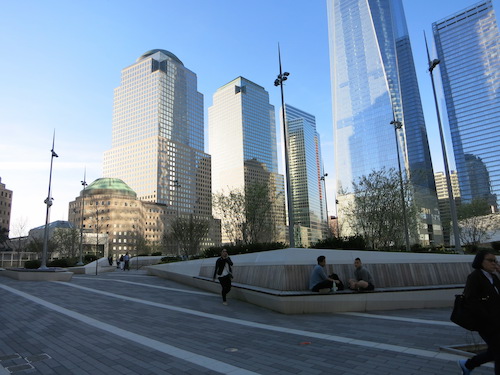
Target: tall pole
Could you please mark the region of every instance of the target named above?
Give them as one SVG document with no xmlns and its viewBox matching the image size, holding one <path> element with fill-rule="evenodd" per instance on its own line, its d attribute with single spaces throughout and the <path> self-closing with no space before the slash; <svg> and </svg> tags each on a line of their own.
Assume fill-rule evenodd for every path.
<svg viewBox="0 0 500 375">
<path fill-rule="evenodd" d="M 452 188 L 447 155 L 444 135 L 440 115 L 439 108 L 433 75 L 434 68 L 440 63 L 439 59 L 430 60 L 430 56 L 426 36 L 424 31 L 424 36 L 429 66 L 428 70 L 429 70 L 431 79 L 438 124 L 444 165 L 448 195 L 450 204 L 450 212 L 453 228 L 455 247 L 455 251 L 458 253 L 462 253 L 461 243 L 460 241 L 458 223 L 456 208 Z"/>
<path fill-rule="evenodd" d="M 402 175 L 402 171 L 400 158 L 399 141 L 397 131 L 402 128 L 403 124 L 399 121 L 394 120 L 389 123 L 394 125 L 395 136 L 397 155 L 398 167 L 399 171 L 400 189 L 402 205 L 403 217 L 405 236 L 406 251 L 409 252 L 411 251 L 409 235 L 406 208 L 406 204 L 404 191 L 404 187 Z"/>
<path fill-rule="evenodd" d="M 324 190 L 323 194 L 324 194 L 325 205 L 326 215 L 326 225 L 327 223 L 326 233 L 330 233 L 329 219 L 328 210 L 327 200 L 326 187 L 326 179 L 325 179 L 328 175 L 328 173 L 324 173 L 320 178 L 323 182 L 323 186 Z"/>
<path fill-rule="evenodd" d="M 179 206 L 180 202 L 179 197 L 179 191 L 178 191 L 181 186 L 178 180 L 173 180 L 176 194 L 176 209 L 177 207 L 176 214 L 177 226 L 179 225 L 178 220 L 179 222 Z M 181 255 L 180 252 L 180 245 L 178 237 L 177 240 L 177 251 L 179 256 Z"/>
<path fill-rule="evenodd" d="M 289 224 L 289 244 L 290 248 L 295 248 L 294 229 L 294 222 L 292 198 L 291 183 L 289 163 L 288 152 L 289 143 L 288 134 L 288 125 L 286 119 L 283 82 L 288 79 L 289 73 L 287 72 L 282 72 L 281 58 L 280 53 L 280 48 L 278 43 L 279 70 L 279 74 L 274 82 L 274 86 L 280 86 L 281 92 L 281 96 L 282 122 L 284 137 L 284 146 L 285 168 L 287 191 L 287 204 Z"/>
<path fill-rule="evenodd" d="M 79 254 L 79 260 L 77 264 L 77 266 L 83 266 L 83 238 L 84 216 L 84 212 L 85 206 L 84 208 L 85 198 L 85 192 L 87 184 L 86 181 L 86 168 L 84 171 L 84 179 L 80 182 L 83 186 L 82 198 L 81 211 L 81 220 L 80 233 Z"/>
<path fill-rule="evenodd" d="M 41 266 L 38 268 L 42 270 L 48 269 L 47 264 L 48 242 L 49 223 L 50 213 L 50 207 L 52 206 L 52 202 L 53 198 L 51 196 L 51 181 L 52 175 L 53 161 L 54 157 L 58 157 L 54 150 L 55 138 L 55 130 L 53 136 L 53 142 L 51 152 L 51 157 L 49 177 L 48 193 L 47 197 L 44 202 L 46 205 L 46 218 L 44 232 L 43 250 L 42 253 Z"/>
</svg>

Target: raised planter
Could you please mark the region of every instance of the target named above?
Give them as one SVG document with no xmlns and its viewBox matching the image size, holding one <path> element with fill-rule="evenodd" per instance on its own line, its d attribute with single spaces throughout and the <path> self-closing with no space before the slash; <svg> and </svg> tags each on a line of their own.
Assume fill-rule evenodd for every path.
<svg viewBox="0 0 500 375">
<path fill-rule="evenodd" d="M 73 275 L 73 272 L 70 272 L 63 268 L 49 268 L 45 270 L 36 269 L 14 268 L 9 268 L 11 269 L 6 269 L 0 272 L 0 275 L 3 275 L 19 281 L 70 281 Z"/>
</svg>

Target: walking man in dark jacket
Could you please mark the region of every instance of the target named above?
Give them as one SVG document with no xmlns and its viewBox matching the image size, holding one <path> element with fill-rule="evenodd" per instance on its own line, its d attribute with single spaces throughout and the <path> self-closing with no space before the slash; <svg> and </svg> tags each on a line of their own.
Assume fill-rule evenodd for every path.
<svg viewBox="0 0 500 375">
<path fill-rule="evenodd" d="M 231 289 L 232 269 L 233 263 L 230 258 L 226 249 L 221 250 L 221 256 L 217 259 L 213 277 L 214 281 L 216 276 L 217 276 L 222 288 L 222 292 L 221 293 L 224 305 L 227 305 L 227 301 L 226 297 Z"/>
</svg>

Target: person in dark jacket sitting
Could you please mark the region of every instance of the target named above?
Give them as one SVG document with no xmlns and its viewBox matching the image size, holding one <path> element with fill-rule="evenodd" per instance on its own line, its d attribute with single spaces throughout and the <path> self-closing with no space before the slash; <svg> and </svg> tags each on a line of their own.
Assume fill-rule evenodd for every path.
<svg viewBox="0 0 500 375">
<path fill-rule="evenodd" d="M 478 332 L 487 345 L 487 350 L 478 354 L 467 360 L 459 360 L 458 363 L 462 371 L 463 375 L 469 375 L 474 368 L 478 367 L 487 362 L 494 361 L 495 365 L 495 374 L 500 375 L 500 281 L 495 272 L 498 272 L 499 268 L 495 254 L 490 250 L 481 250 L 476 255 L 472 264 L 474 271 L 468 276 L 464 292 L 465 301 L 475 312 L 475 317 L 478 323 Z"/>
<path fill-rule="evenodd" d="M 217 276 L 222 288 L 222 292 L 221 292 L 224 305 L 227 305 L 227 295 L 231 289 L 232 269 L 233 263 L 230 258 L 226 249 L 221 250 L 221 256 L 217 259 L 215 268 L 213 276 L 214 281 L 216 276 Z"/>
</svg>

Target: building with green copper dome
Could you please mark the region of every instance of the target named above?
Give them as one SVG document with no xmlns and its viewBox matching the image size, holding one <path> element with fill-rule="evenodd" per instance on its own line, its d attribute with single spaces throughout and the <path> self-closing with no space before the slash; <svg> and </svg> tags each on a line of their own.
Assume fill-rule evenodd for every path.
<svg viewBox="0 0 500 375">
<path fill-rule="evenodd" d="M 145 201 L 138 199 L 136 192 L 122 180 L 117 178 L 99 178 L 87 186 L 74 201 L 69 203 L 68 219 L 75 227 L 80 228 L 83 224 L 83 231 L 87 234 L 93 233 L 107 238 L 109 251 L 107 252 L 115 259 L 128 252 L 132 255 L 138 253 L 141 244 L 147 243 L 151 248 L 166 254 L 177 254 L 178 249 L 175 243 L 166 243 L 162 240 L 164 235 L 168 232 L 170 224 L 178 217 L 177 209 L 171 206 Z M 210 233 L 200 246 L 203 248 L 220 244 L 220 229 L 219 225 L 214 225 Z M 93 245 L 86 247 L 88 253 L 95 253 L 95 239 Z M 99 255 L 103 255 L 104 244 L 97 241 L 102 251 Z"/>
</svg>

